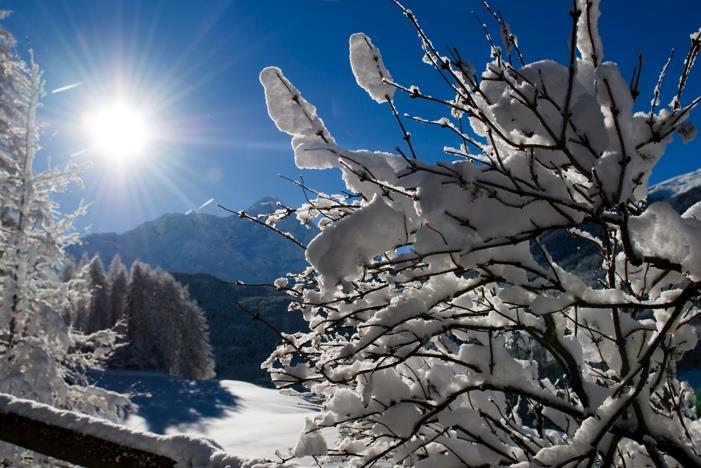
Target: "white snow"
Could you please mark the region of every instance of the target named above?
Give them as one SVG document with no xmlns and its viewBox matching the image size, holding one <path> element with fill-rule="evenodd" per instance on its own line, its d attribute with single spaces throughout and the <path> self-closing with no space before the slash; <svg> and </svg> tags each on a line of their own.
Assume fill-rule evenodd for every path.
<svg viewBox="0 0 701 468">
<path fill-rule="evenodd" d="M 322 119 L 317 116 L 315 107 L 307 102 L 298 91 L 277 67 L 267 67 L 261 71 L 259 78 L 265 90 L 265 96 L 268 112 L 279 129 L 293 136 L 291 144 L 295 152 L 295 160 L 298 166 L 312 169 L 323 169 L 337 166 L 337 155 L 332 151 L 321 151 L 326 146 L 335 147 L 335 142 L 326 128 Z"/>
<path fill-rule="evenodd" d="M 274 286 L 279 289 L 285 288 L 288 284 L 289 282 L 288 278 L 284 277 L 280 277 L 282 278 L 277 278 L 274 282 Z"/>
<path fill-rule="evenodd" d="M 59 410 L 49 406 L 0 394 L 0 412 L 8 408 L 14 413 L 28 416 L 34 419 L 100 437 L 135 448 L 149 451 L 176 459 L 180 466 L 207 467 L 268 466 L 264 461 L 276 461 L 278 451 L 284 456 L 290 455 L 298 444 L 304 429 L 310 426 L 306 419 L 319 415 L 318 411 L 304 399 L 245 382 L 228 380 L 192 381 L 149 372 L 111 370 L 95 375 L 96 384 L 117 390 L 120 385 L 129 388 L 134 394 L 138 409 L 119 424 L 85 415 Z M 320 443 L 325 439 L 333 443 L 336 438 L 334 431 L 324 430 L 316 436 Z M 294 460 L 303 466 L 313 464 L 311 457 Z"/>
<path fill-rule="evenodd" d="M 316 267 L 322 277 L 321 281 L 326 290 L 334 290 L 338 284 L 342 284 L 363 272 L 361 267 L 374 256 L 386 251 L 406 240 L 404 216 L 386 204 L 381 197 L 377 197 L 356 213 L 352 223 L 342 220 L 320 234 L 308 246 L 306 256 L 309 262 Z M 343 245 L 343 250 L 337 247 Z M 362 231 L 362 235 L 357 234 Z"/>
<path fill-rule="evenodd" d="M 681 124 L 677 130 L 677 133 L 681 136 L 682 142 L 686 144 L 692 142 L 696 138 L 698 131 L 696 127 L 693 123 L 686 121 Z"/>
<path fill-rule="evenodd" d="M 317 413 L 300 398 L 284 395 L 273 389 L 264 388 L 245 382 L 224 380 L 219 382 L 223 389 L 236 398 L 235 406 L 223 409 L 223 415 L 212 417 L 202 417 L 193 422 L 183 423 L 168 427 L 166 431 L 167 435 L 183 434 L 196 435 L 213 440 L 226 451 L 247 458 L 274 457 L 277 449 L 288 449 L 294 447 L 305 425 L 305 418 Z M 147 430 L 147 422 L 137 414 L 129 417 L 126 422 L 127 427 L 142 431 Z"/>
<path fill-rule="evenodd" d="M 316 413 L 303 400 L 290 396 L 282 395 L 276 390 L 259 387 L 250 383 L 224 380 L 220 382 L 224 387 L 239 399 L 236 409 L 226 410 L 223 418 L 206 418 L 194 424 L 186 424 L 168 430 L 168 434 L 184 433 L 200 435 L 214 440 L 227 451 L 248 457 L 274 456 L 275 450 L 291 447 L 295 444 L 300 433 L 304 427 L 305 418 Z"/>
<path fill-rule="evenodd" d="M 48 406 L 0 394 L 0 411 L 10 407 L 13 412 L 101 437 L 136 448 L 144 449 L 175 458 L 185 464 L 192 462 L 194 466 L 224 466 L 235 461 L 237 466 L 245 460 L 275 460 L 278 448 L 283 454 L 295 447 L 309 417 L 319 414 L 310 404 L 298 397 L 283 394 L 278 391 L 239 381 L 189 381 L 158 374 L 130 371 L 110 371 L 105 373 L 107 380 L 99 380 L 97 384 L 102 385 L 116 377 L 138 394 L 143 388 L 139 384 L 143 381 L 147 383 L 145 390 L 152 395 L 142 394 L 137 398 L 140 408 L 119 425 L 99 419 L 58 410 Z M 217 415 L 208 416 L 198 413 L 198 400 L 201 405 L 201 384 L 218 384 L 217 398 L 212 398 L 212 404 L 217 406 Z M 162 434 L 152 433 L 154 421 L 168 421 Z M 186 422 L 174 422 L 170 416 L 177 412 L 187 415 Z M 324 431 L 324 436 L 333 440 L 328 431 Z"/>
<path fill-rule="evenodd" d="M 395 89 L 395 87 L 387 83 L 393 79 L 385 66 L 378 48 L 374 46 L 369 37 L 362 33 L 356 33 L 351 35 L 349 40 L 350 60 L 353 73 L 359 86 L 363 88 L 376 102 L 382 103 L 392 99 Z"/>
<path fill-rule="evenodd" d="M 577 48 L 581 54 L 581 58 L 586 62 L 594 63 L 601 62 L 603 55 L 603 45 L 599 34 L 598 25 L 598 20 L 600 16 L 600 0 L 577 0 L 577 8 L 582 12 L 578 18 L 577 37 Z"/>
<path fill-rule="evenodd" d="M 315 456 L 327 454 L 327 444 L 320 430 L 315 430 L 314 426 L 311 420 L 307 420 L 303 433 L 300 434 L 297 444 L 294 449 L 295 457 L 302 458 L 306 456 Z"/>
<path fill-rule="evenodd" d="M 672 262 L 677 263 L 695 280 L 701 279 L 701 223 L 692 217 L 683 218 L 668 204 L 663 201 L 651 204 L 642 215 L 630 219 L 631 236 L 634 246 L 644 255 L 667 259 Z"/>
</svg>

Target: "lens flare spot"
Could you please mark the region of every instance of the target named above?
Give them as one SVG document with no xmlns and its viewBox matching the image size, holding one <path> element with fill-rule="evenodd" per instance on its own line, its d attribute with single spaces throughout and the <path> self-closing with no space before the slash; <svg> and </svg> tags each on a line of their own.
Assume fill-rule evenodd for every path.
<svg viewBox="0 0 701 468">
<path fill-rule="evenodd" d="M 102 107 L 96 113 L 86 115 L 85 119 L 95 148 L 99 153 L 108 157 L 119 159 L 127 159 L 143 153 L 149 139 L 149 129 L 143 113 L 133 107 L 121 102 L 117 102 Z"/>
</svg>

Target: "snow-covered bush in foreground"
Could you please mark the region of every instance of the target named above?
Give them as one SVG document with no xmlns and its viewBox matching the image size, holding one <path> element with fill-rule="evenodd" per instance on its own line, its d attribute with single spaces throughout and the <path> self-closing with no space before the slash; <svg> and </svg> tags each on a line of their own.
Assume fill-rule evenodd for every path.
<svg viewBox="0 0 701 468">
<path fill-rule="evenodd" d="M 449 97 L 430 96 L 394 81 L 370 39 L 359 33 L 350 38 L 350 59 L 357 82 L 376 102 L 389 106 L 408 148 L 395 154 L 339 148 L 316 111 L 276 67 L 265 68 L 260 75 L 270 116 L 279 129 L 291 135 L 297 167 L 311 169 L 339 168 L 350 196 L 318 194 L 295 212 L 302 223 L 318 217 L 322 231 L 305 249 L 311 269 L 275 283 L 298 300 L 291 306 L 309 320 L 310 332 L 289 335 L 265 364 L 278 387 L 302 384 L 324 403 L 320 414 L 309 421 L 293 455 L 314 455 L 362 467 L 380 460 L 412 466 L 701 466 L 701 423 L 692 419 L 693 392 L 676 378 L 675 364 L 698 340 L 688 322 L 698 313 L 694 306 L 701 293 L 701 226 L 697 205 L 680 217 L 665 202 L 646 206 L 647 178 L 678 130 L 691 135 L 687 118 L 700 99 L 683 104 L 683 91 L 700 45 L 701 31 L 695 33 L 670 105 L 662 106 L 659 95 L 666 65 L 649 103 L 635 111 L 639 68 L 629 86 L 615 63 L 605 61 L 597 27 L 599 1 L 578 0 L 573 3 L 569 64 L 546 60 L 526 64 L 513 34 L 501 16 L 487 7 L 500 26 L 502 47 L 488 37 L 493 58 L 479 75 L 454 49 L 445 57 L 433 45 L 410 10 L 401 9 L 418 33 L 425 60 L 448 86 Z M 442 119 L 418 121 L 446 128 L 446 160 L 432 165 L 421 161 L 394 103 L 394 93 L 432 102 L 446 111 Z M 595 281 L 580 278 L 558 265 L 539 238 L 556 229 L 598 247 L 602 265 Z M 337 442 L 329 448 L 320 430 L 330 426 L 338 429 Z M 283 208 L 268 220 L 271 224 L 294 210 Z"/>
</svg>

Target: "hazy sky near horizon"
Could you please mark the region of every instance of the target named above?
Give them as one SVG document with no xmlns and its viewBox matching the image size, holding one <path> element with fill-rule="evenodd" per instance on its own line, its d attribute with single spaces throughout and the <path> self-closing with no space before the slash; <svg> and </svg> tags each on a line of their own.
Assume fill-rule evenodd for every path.
<svg viewBox="0 0 701 468">
<path fill-rule="evenodd" d="M 66 211 L 83 199 L 91 204 L 88 214 L 77 224 L 81 231 L 121 232 L 167 212 L 183 213 L 213 199 L 202 211 L 223 215 L 216 203 L 238 210 L 269 194 L 294 204 L 304 199 L 298 189 L 277 174 L 293 178 L 303 175 L 309 185 L 328 192 L 342 189 L 337 173 L 329 171 L 300 171 L 294 167 L 288 136 L 279 132 L 267 116 L 257 73 L 266 65 L 278 65 L 314 106 L 340 144 L 346 147 L 392 151 L 402 138 L 386 106 L 377 105 L 355 83 L 348 60 L 348 36 L 359 31 L 367 33 L 382 51 L 385 62 L 395 79 L 436 95 L 449 96 L 449 91 L 422 61 L 416 33 L 390 0 L 212 0 L 199 2 L 182 0 L 0 0 L 0 7 L 15 11 L 4 26 L 16 36 L 23 56 L 30 47 L 44 73 L 47 91 L 40 114 L 44 127 L 40 164 L 93 161 L 92 167 L 82 173 L 86 186 L 60 198 Z M 677 49 L 669 78 L 676 77 L 689 44 L 688 35 L 701 26 L 701 2 L 690 0 L 618 2 L 604 0 L 600 24 L 606 59 L 618 62 L 627 78 L 631 75 L 639 50 L 645 54 L 638 108 L 647 109 L 654 82 L 672 47 Z M 551 58 L 566 63 L 568 50 L 569 2 L 554 0 L 531 1 L 493 0 L 493 5 L 502 11 L 518 36 L 527 61 Z M 456 47 L 481 71 L 490 52 L 480 28 L 470 12 L 474 10 L 484 21 L 489 19 L 477 0 L 405 0 L 405 5 L 414 11 L 438 47 Z M 141 111 L 154 135 L 144 152 L 122 165 L 93 151 L 83 120 L 119 95 Z M 652 177 L 654 182 L 701 167 L 701 140 L 683 146 L 678 138 Z M 450 141 L 447 134 L 410 125 L 419 154 L 431 159 L 443 158 L 441 148 Z M 422 105 L 401 96 L 396 101 L 401 111 L 438 119 L 444 109 Z M 701 69 L 694 70 L 684 102 L 701 94 Z M 677 82 L 668 79 L 663 99 L 671 97 Z M 50 91 L 77 85 L 56 94 Z M 698 110 L 691 120 L 700 123 Z"/>
</svg>

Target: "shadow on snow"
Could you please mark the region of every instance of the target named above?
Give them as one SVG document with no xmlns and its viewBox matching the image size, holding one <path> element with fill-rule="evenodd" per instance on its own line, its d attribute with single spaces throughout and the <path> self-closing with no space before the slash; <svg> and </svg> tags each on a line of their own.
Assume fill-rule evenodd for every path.
<svg viewBox="0 0 701 468">
<path fill-rule="evenodd" d="M 223 387 L 218 380 L 186 380 L 155 373 L 120 371 L 109 371 L 102 373 L 91 373 L 90 377 L 95 385 L 110 390 L 131 395 L 131 400 L 139 407 L 135 414 L 145 419 L 146 430 L 163 435 L 169 427 L 189 423 L 197 423 L 201 418 L 220 417 L 227 410 L 236 409 L 238 399 Z"/>
</svg>

